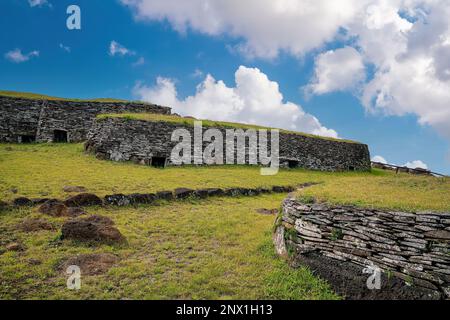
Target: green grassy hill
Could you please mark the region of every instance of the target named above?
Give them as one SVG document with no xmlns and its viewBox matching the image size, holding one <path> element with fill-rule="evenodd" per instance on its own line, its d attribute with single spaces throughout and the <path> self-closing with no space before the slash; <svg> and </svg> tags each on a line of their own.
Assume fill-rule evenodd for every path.
<svg viewBox="0 0 450 320">
<path fill-rule="evenodd" d="M 88 244 L 60 239 L 61 226 L 68 218 L 43 215 L 34 208 L 22 208 L 0 211 L 0 299 L 278 299 L 338 299 L 327 283 L 317 277 L 306 267 L 294 269 L 275 254 L 272 242 L 272 233 L 275 216 L 258 213 L 258 209 L 277 209 L 286 194 L 270 194 L 253 197 L 220 197 L 201 200 L 186 200 L 149 206 L 127 207 L 91 207 L 86 209 L 89 214 L 97 214 L 111 218 L 129 242 L 120 245 Z M 301 170 L 282 170 L 275 176 L 261 176 L 257 167 L 243 166 L 187 167 L 160 169 L 126 163 L 102 161 L 84 153 L 82 144 L 35 144 L 30 145 L 0 144 L 0 199 L 8 201 L 20 196 L 34 197 L 63 198 L 69 196 L 61 190 L 66 185 L 86 187 L 89 191 L 101 195 L 116 193 L 151 192 L 182 187 L 196 188 L 215 187 L 252 187 L 278 185 L 293 185 L 309 182 L 321 183 L 299 191 L 300 195 L 313 196 L 325 201 L 394 209 L 450 211 L 450 178 L 439 178 L 390 173 L 379 170 L 363 173 L 332 173 Z M 112 253 L 120 260 L 108 271 L 95 275 L 82 275 L 82 290 L 67 290 L 66 285 L 67 275 L 57 267 L 68 258 L 87 253 Z M 53 225 L 54 229 L 35 232 L 24 232 L 17 228 L 19 224 L 29 218 L 43 219 Z M 12 242 L 20 242 L 24 247 L 24 251 L 9 251 L 4 248 Z"/>
<path fill-rule="evenodd" d="M 82 99 L 64 98 L 57 97 L 40 94 L 24 92 L 8 91 L 4 91 L 0 90 L 0 96 L 12 97 L 17 98 L 21 98 L 37 100 L 55 100 L 66 101 L 89 102 L 128 102 L 127 100 L 107 98 Z"/>
</svg>

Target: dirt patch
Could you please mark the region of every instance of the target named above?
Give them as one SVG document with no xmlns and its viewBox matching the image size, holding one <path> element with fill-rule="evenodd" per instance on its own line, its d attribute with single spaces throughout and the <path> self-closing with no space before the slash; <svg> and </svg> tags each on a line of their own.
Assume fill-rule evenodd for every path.
<svg viewBox="0 0 450 320">
<path fill-rule="evenodd" d="M 25 232 L 34 232 L 44 230 L 54 230 L 55 228 L 51 223 L 46 220 L 42 219 L 26 219 L 17 225 L 17 230 L 18 229 Z"/>
<path fill-rule="evenodd" d="M 114 265 L 119 261 L 118 257 L 112 254 L 104 253 L 98 254 L 82 254 L 69 258 L 61 263 L 57 266 L 58 271 L 65 273 L 68 267 L 72 265 L 75 265 L 79 267 L 82 275 L 97 275 L 105 273 Z"/>
<path fill-rule="evenodd" d="M 26 249 L 26 248 L 22 243 L 16 242 L 12 242 L 14 243 L 10 243 L 7 245 L 5 247 L 7 251 L 25 251 Z"/>
<path fill-rule="evenodd" d="M 63 189 L 64 192 L 70 193 L 75 192 L 73 193 L 83 192 L 87 192 L 87 188 L 86 188 L 82 186 L 64 186 Z"/>
<path fill-rule="evenodd" d="M 63 239 L 69 239 L 87 242 L 92 241 L 110 243 L 121 243 L 126 241 L 125 237 L 120 232 L 117 228 L 114 227 L 114 222 L 110 219 L 106 217 L 93 215 L 87 218 L 80 218 L 72 219 L 64 223 L 61 230 Z"/>
<path fill-rule="evenodd" d="M 443 296 L 432 290 L 421 287 L 407 285 L 404 280 L 394 276 L 389 276 L 385 273 L 382 273 L 381 280 L 381 289 L 377 290 L 368 290 L 366 283 L 369 275 L 363 273 L 363 267 L 358 266 L 353 263 L 347 262 L 341 262 L 331 258 L 315 253 L 298 255 L 295 259 L 294 267 L 298 267 L 301 265 L 306 265 L 311 269 L 313 273 L 324 279 L 328 282 L 335 292 L 349 300 L 432 300 L 441 299 Z"/>
<path fill-rule="evenodd" d="M 257 209 L 256 212 L 264 215 L 274 215 L 278 214 L 279 210 L 277 209 L 273 209 L 259 208 L 261 209 Z"/>
</svg>

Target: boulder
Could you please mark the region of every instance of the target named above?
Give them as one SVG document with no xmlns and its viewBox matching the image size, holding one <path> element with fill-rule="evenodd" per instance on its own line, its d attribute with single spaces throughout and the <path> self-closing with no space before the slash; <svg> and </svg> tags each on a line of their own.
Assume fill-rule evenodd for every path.
<svg viewBox="0 0 450 320">
<path fill-rule="evenodd" d="M 161 192 L 157 192 L 156 195 L 157 199 L 165 200 L 169 201 L 174 199 L 174 196 L 172 191 L 159 191 Z"/>
<path fill-rule="evenodd" d="M 208 196 L 219 196 L 224 194 L 224 190 L 219 188 L 210 188 L 206 189 L 208 193 Z"/>
<path fill-rule="evenodd" d="M 63 189 L 64 192 L 70 193 L 74 192 L 75 193 L 87 192 L 87 189 L 85 187 L 81 186 L 64 186 Z"/>
<path fill-rule="evenodd" d="M 56 199 L 52 199 L 47 201 L 40 206 L 38 210 L 40 213 L 45 214 L 56 217 L 66 216 L 67 214 L 67 206 L 62 202 Z"/>
<path fill-rule="evenodd" d="M 131 200 L 128 196 L 121 194 L 114 194 L 112 195 L 108 195 L 104 197 L 104 200 L 105 204 L 109 205 L 120 206 L 125 206 L 130 205 L 131 201 Z"/>
<path fill-rule="evenodd" d="M 197 197 L 201 199 L 204 199 L 208 197 L 208 190 L 206 189 L 199 189 L 194 192 L 195 197 Z"/>
<path fill-rule="evenodd" d="M 119 261 L 119 258 L 115 255 L 107 253 L 98 253 L 94 254 L 81 254 L 67 259 L 60 264 L 57 269 L 65 273 L 68 267 L 72 265 L 75 265 L 79 267 L 82 275 L 97 275 L 105 273 L 114 265 Z"/>
<path fill-rule="evenodd" d="M 94 194 L 88 193 L 82 193 L 71 197 L 64 201 L 64 204 L 69 207 L 74 207 L 93 206 L 99 206 L 103 204 L 103 202 L 99 197 Z"/>
<path fill-rule="evenodd" d="M 25 197 L 20 197 L 13 200 L 13 205 L 16 206 L 20 207 L 23 206 L 32 206 L 33 204 L 33 202 L 29 199 Z"/>
<path fill-rule="evenodd" d="M 18 229 L 25 232 L 34 232 L 44 230 L 54 230 L 55 228 L 51 223 L 46 220 L 42 219 L 26 219 L 21 222 L 21 223 L 17 225 L 17 229 Z"/>
<path fill-rule="evenodd" d="M 177 199 L 185 199 L 193 195 L 195 191 L 191 189 L 185 188 L 176 188 L 174 192 L 176 200 Z"/>
<path fill-rule="evenodd" d="M 52 200 L 48 198 L 34 198 L 36 199 L 31 199 L 33 203 L 33 205 L 40 205 L 48 201 L 48 200 Z"/>
<path fill-rule="evenodd" d="M 93 216 L 86 218 L 78 218 L 67 221 L 62 227 L 62 239 L 68 239 L 89 242 L 94 241 L 108 243 L 120 243 L 125 241 L 125 237 L 120 232 L 117 228 L 115 228 L 112 220 L 106 217 L 100 216 Z"/>
<path fill-rule="evenodd" d="M 156 199 L 156 195 L 154 194 L 140 194 L 137 193 L 129 195 L 130 200 L 132 204 L 149 204 L 153 203 Z"/>
</svg>

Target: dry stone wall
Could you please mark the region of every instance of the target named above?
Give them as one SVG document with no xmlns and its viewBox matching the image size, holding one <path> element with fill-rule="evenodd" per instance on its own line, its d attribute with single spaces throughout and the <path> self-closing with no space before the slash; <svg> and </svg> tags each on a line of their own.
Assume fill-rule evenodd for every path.
<svg viewBox="0 0 450 320">
<path fill-rule="evenodd" d="M 324 204 L 310 204 L 302 202 L 291 196 L 282 203 L 282 213 L 278 220 L 277 230 L 274 238 L 278 253 L 282 254 L 288 252 L 300 259 L 312 254 L 328 258 L 330 266 L 350 263 L 360 267 L 360 272 L 365 267 L 372 265 L 379 267 L 388 274 L 401 279 L 413 286 L 428 290 L 443 297 L 450 298 L 450 213 L 419 212 L 415 213 L 368 209 L 363 209 L 351 206 L 335 206 Z"/>
<path fill-rule="evenodd" d="M 0 96 L 0 142 L 29 142 L 33 141 L 42 142 L 51 142 L 55 140 L 55 130 L 66 134 L 67 142 L 75 142 L 84 141 L 95 117 L 99 114 L 106 113 L 148 113 L 171 114 L 171 108 L 149 104 L 125 102 L 124 103 L 94 102 L 85 102 L 50 100 L 37 100 L 16 98 Z"/>
<path fill-rule="evenodd" d="M 153 159 L 165 159 L 166 164 L 170 164 L 170 156 L 173 148 L 179 142 L 172 142 L 171 137 L 174 130 L 181 128 L 188 130 L 192 137 L 192 150 L 194 150 L 193 143 L 194 129 L 191 125 L 168 122 L 155 122 L 122 118 L 106 118 L 97 120 L 88 136 L 88 140 L 86 144 L 86 150 L 95 154 L 98 158 L 119 161 L 130 161 L 147 165 L 152 164 Z M 293 164 L 297 167 L 319 170 L 335 171 L 354 170 L 370 170 L 370 158 L 367 145 L 356 143 L 343 142 L 280 132 L 279 146 L 281 164 L 285 166 Z M 224 149 L 227 153 L 236 155 L 234 150 L 227 150 L 225 139 L 227 127 L 216 127 L 222 132 L 224 139 Z M 250 149 L 246 140 L 246 163 L 248 163 Z M 209 143 L 203 142 L 203 151 Z M 204 127 L 203 132 L 210 128 Z M 269 147 L 270 152 L 270 134 L 269 137 Z"/>
</svg>

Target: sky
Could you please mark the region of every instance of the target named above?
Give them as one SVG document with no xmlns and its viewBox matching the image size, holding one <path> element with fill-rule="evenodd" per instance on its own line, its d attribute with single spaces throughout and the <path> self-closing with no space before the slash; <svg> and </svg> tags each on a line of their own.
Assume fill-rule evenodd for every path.
<svg viewBox="0 0 450 320">
<path fill-rule="evenodd" d="M 147 101 L 172 107 L 174 112 L 206 119 L 246 122 L 359 141 L 368 144 L 372 158 L 378 161 L 425 168 L 450 175 L 450 1 L 444 0 L 214 0 L 1 0 L 0 5 L 0 90 L 26 91 L 62 97 L 81 98 L 106 97 Z M 69 29 L 66 22 L 72 15 L 66 11 L 71 4 L 80 7 L 80 29 Z"/>
</svg>

